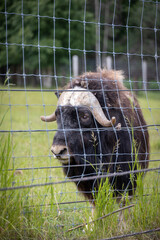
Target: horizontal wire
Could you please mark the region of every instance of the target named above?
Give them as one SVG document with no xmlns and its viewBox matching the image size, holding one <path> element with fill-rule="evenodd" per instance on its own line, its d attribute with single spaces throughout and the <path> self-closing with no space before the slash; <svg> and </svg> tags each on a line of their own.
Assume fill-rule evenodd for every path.
<svg viewBox="0 0 160 240">
<path fill-rule="evenodd" d="M 33 178 L 33 177 L 29 179 L 23 180 L 25 179 L 20 180 L 20 177 L 17 182 L 16 178 L 12 183 L 12 187 L 16 187 L 25 186 L 29 185 L 26 183 L 33 183 L 31 184 L 32 186 L 34 181 L 34 184 L 42 184 L 48 183 L 47 184 L 52 181 L 57 180 L 53 183 L 58 184 L 60 183 L 65 180 L 64 179 L 63 175 L 62 177 L 54 177 L 48 176 L 50 177 L 41 177 Z M 74 176 L 69 178 L 71 181 L 71 183 L 73 179 L 82 179 L 90 177 L 92 178 L 93 176 L 93 180 L 98 179 L 95 177 L 100 176 L 106 176 L 107 173 L 105 171 L 105 173 L 97 175 L 94 174 L 96 173 L 90 174 L 82 174 Z M 123 194 L 124 190 L 124 189 L 115 188 L 115 191 L 122 192 Z M 159 177 L 160 172 L 158 169 L 157 171 L 155 170 L 156 177 Z M 83 193 L 91 193 L 91 191 L 83 191 Z M 129 189 L 128 187 L 127 190 L 128 191 L 133 190 L 133 189 L 136 190 L 136 188 Z M 150 189 L 152 188 L 146 187 L 146 189 Z M 96 190 L 93 190 L 92 192 L 93 194 L 93 191 L 96 192 Z M 103 178 L 108 178 L 106 177 L 100 177 Z M 67 183 L 69 182 L 65 182 L 65 184 Z M 119 170 L 118 174 L 120 172 Z M 66 180 L 67 178 L 67 177 L 65 178 Z M 81 181 L 82 180 L 78 181 L 81 182 Z M 23 185 L 20 184 L 22 183 Z M 40 182 L 41 179 L 41 183 Z M 63 182 L 62 184 L 64 184 Z M 49 181 L 46 181 L 47 180 Z M 58 183 L 57 182 L 58 180 Z"/>
<path fill-rule="evenodd" d="M 43 89 L 43 91 L 40 89 L 13 89 L 9 88 L 11 89 L 0 89 L 0 92 L 6 92 L 4 91 L 15 92 L 53 92 L 53 93 L 58 91 L 55 89 Z M 129 91 L 134 92 L 132 91 L 139 92 L 143 92 L 148 91 L 149 93 L 149 91 L 153 92 L 157 91 L 159 92 L 160 90 L 158 89 L 118 89 L 119 92 L 131 92 Z M 104 92 L 117 92 L 117 90 L 115 89 L 106 89 L 108 90 L 104 90 Z M 59 92 L 63 91 L 64 92 L 73 91 L 71 90 L 58 90 Z M 103 90 L 97 89 L 96 92 L 100 92 Z M 75 90 L 74 88 L 74 92 L 77 92 L 75 91 L 79 92 L 79 90 Z M 95 92 L 95 90 L 91 90 L 90 92 Z M 83 91 L 85 91 L 84 89 Z"/>
<path fill-rule="evenodd" d="M 77 200 L 77 201 L 61 202 L 46 204 L 37 204 L 28 206 L 28 205 L 22 207 L 25 208 L 32 207 L 30 208 L 39 207 L 45 207 L 49 206 L 47 207 L 54 205 L 52 206 L 62 205 L 77 204 L 86 203 L 90 203 L 90 200 Z M 146 197 L 152 196 L 152 194 L 144 194 L 141 196 Z M 122 197 L 120 196 L 116 196 L 118 197 L 113 197 L 113 199 L 122 199 Z M 127 196 L 128 199 L 133 199 L 133 196 Z M 135 199 L 139 198 L 139 195 L 135 195 L 134 198 L 137 198 Z M 94 202 L 97 200 L 93 199 L 92 202 Z M 159 196 L 160 192 L 156 194 L 158 194 Z M 89 207 L 92 208 L 92 207 L 93 206 Z M 91 191 L 90 192 L 91 194 Z"/>
<path fill-rule="evenodd" d="M 150 0 L 139 0 L 142 2 L 153 3 L 158 5 L 159 4 L 160 4 L 159 0 L 154 0 L 156 1 Z"/>
<path fill-rule="evenodd" d="M 70 48 L 60 47 L 44 45 L 40 45 L 26 44 L 11 43 L 5 42 L 7 43 L 0 42 L 0 45 L 4 46 L 8 45 L 6 46 L 18 46 L 23 48 L 26 47 L 34 47 L 39 49 L 40 48 L 47 48 L 51 49 L 55 51 L 56 49 L 59 50 L 72 51 L 78 51 L 82 53 L 84 53 L 85 50 L 85 53 L 93 53 L 104 54 L 119 55 L 123 55 L 128 57 L 129 56 L 137 56 L 142 58 L 143 57 L 151 57 L 156 59 L 156 61 L 159 57 L 160 59 L 160 56 L 158 55 L 144 54 L 132 53 L 116 52 L 112 53 L 114 52 L 104 51 L 88 50 Z"/>
<path fill-rule="evenodd" d="M 46 78 L 50 77 L 51 78 L 57 78 L 61 79 L 64 78 L 69 80 L 71 79 L 75 79 L 75 77 L 71 77 L 70 75 L 69 77 L 62 75 L 58 75 L 60 76 L 55 75 L 39 74 L 33 74 L 21 73 L 23 74 L 17 73 L 0 73 L 0 76 L 4 77 L 2 76 L 6 77 L 6 75 L 9 77 L 14 76 L 25 77 L 23 76 L 28 77 L 35 77 L 40 78 L 38 77 Z M 152 84 L 160 84 L 160 83 L 159 83 L 156 81 L 147 81 L 147 83 Z M 140 80 L 132 80 L 132 83 L 142 83 L 142 81 Z M 123 82 L 128 83 L 130 83 L 130 80 L 128 80 L 124 79 Z M 106 81 L 102 79 L 102 82 L 104 82 Z M 114 80 L 109 80 L 108 78 L 108 81 L 112 81 Z M 90 79 L 93 80 L 97 80 L 95 79 Z M 40 91 L 46 90 L 44 89 Z M 65 91 L 64 89 L 63 91 Z M 92 91 L 91 89 L 90 91 Z M 94 89 L 93 91 L 95 91 Z M 105 89 L 104 90 L 105 92 Z"/>
<path fill-rule="evenodd" d="M 52 177 L 54 176 L 50 176 L 46 177 L 40 177 L 28 179 L 24 180 L 24 179 L 16 181 L 16 180 L 12 182 L 13 187 L 14 186 L 18 183 L 19 186 L 21 182 L 22 183 L 24 184 L 23 187 L 28 181 L 28 183 L 33 182 L 31 183 L 35 182 L 38 182 L 38 184 L 41 179 L 41 181 L 45 180 L 46 181 L 48 179 L 50 181 L 55 179 L 60 181 L 59 182 L 63 181 L 64 177 L 63 176 L 61 177 L 56 177 L 58 176 Z M 106 176 L 107 172 L 103 172 L 103 174 L 99 175 L 95 175 L 95 173 L 81 174 L 68 178 L 72 180 L 73 179 L 81 178 L 84 179 L 82 178 L 94 177 L 94 181 L 96 178 L 96 176 Z M 116 187 L 115 191 L 122 192 L 123 192 L 125 191 L 117 188 Z M 136 191 L 136 188 L 132 188 L 132 189 L 127 188 L 127 192 L 128 191 L 135 189 Z M 158 174 L 159 177 L 160 171 L 158 170 L 154 172 Z M 86 191 L 83 191 L 83 193 L 86 193 Z M 87 191 L 87 193 L 90 193 L 90 191 Z M 123 171 L 118 171 L 118 173 L 121 172 Z M 150 188 L 145 188 L 148 189 L 152 189 Z M 94 191 L 95 193 L 95 190 Z"/>
<path fill-rule="evenodd" d="M 156 229 L 147 230 L 139 232 L 137 232 L 129 234 L 119 235 L 114 237 L 102 239 L 100 240 L 112 240 L 126 238 L 133 236 L 142 235 L 143 234 L 147 234 L 160 231 L 160 228 L 156 228 Z"/>
<path fill-rule="evenodd" d="M 9 104 L 5 103 L 1 103 L 0 106 L 13 107 L 11 106 L 16 107 L 16 106 L 19 107 L 28 107 L 30 106 L 33 107 L 31 106 L 40 107 L 44 106 L 47 107 L 45 106 L 50 107 L 57 107 L 57 104 L 13 104 L 7 103 Z M 136 107 L 137 111 L 138 109 L 141 110 L 139 109 L 143 110 L 141 109 L 146 110 L 160 110 L 160 108 L 153 107 L 150 109 L 147 107 Z M 118 110 L 121 109 L 132 109 L 130 110 L 134 109 L 131 107 L 120 107 L 122 108 L 118 107 L 114 107 L 114 109 Z M 110 109 L 112 109 L 113 107 L 108 106 L 107 108 Z M 105 107 L 102 107 L 102 109 L 105 109 Z"/>
<path fill-rule="evenodd" d="M 90 193 L 98 193 L 98 190 L 94 189 L 96 190 L 92 191 L 94 190 L 84 191 L 79 190 L 75 191 L 64 191 L 54 193 L 57 195 L 61 195 L 64 194 L 64 195 L 68 194 L 73 196 L 74 194 L 82 196 L 82 194 L 87 193 L 87 194 Z M 31 194 L 26 195 L 25 198 L 30 198 L 37 197 L 36 193 L 35 195 L 34 192 L 31 192 Z M 49 197 L 52 195 L 50 194 L 38 194 L 38 197 Z M 145 191 L 147 188 L 147 190 L 151 190 L 150 191 L 154 189 L 152 187 L 148 187 L 146 188 L 145 187 Z M 110 191 L 114 193 L 115 190 L 119 190 L 117 189 L 112 189 L 111 187 Z M 149 194 L 143 194 L 143 196 L 149 196 L 153 194 L 151 194 L 147 193 Z M 112 197 L 118 199 L 120 198 L 121 200 L 121 196 L 115 196 L 117 197 Z M 136 188 L 129 189 L 128 187 L 128 190 L 134 190 L 132 189 L 136 190 Z M 124 192 L 124 190 L 120 189 L 119 192 Z M 140 196 L 138 195 L 134 195 L 136 198 Z M 159 185 L 158 190 L 160 190 L 160 186 Z M 129 197 L 132 198 L 132 196 Z M 86 198 L 85 201 L 87 201 Z"/>
<path fill-rule="evenodd" d="M 48 169 L 65 168 L 71 167 L 74 168 L 81 167 L 86 166 L 84 167 L 91 166 L 99 166 L 104 165 L 102 166 L 111 165 L 127 164 L 132 163 L 133 165 L 133 161 L 129 161 L 125 162 L 116 162 L 104 163 L 106 162 L 101 163 L 97 163 L 87 164 L 88 163 L 74 165 L 70 164 L 68 165 L 56 166 L 52 166 L 46 167 L 48 166 L 42 167 L 30 167 L 32 168 L 28 167 L 24 168 L 8 169 L 7 170 L 3 169 L 1 170 L 4 171 L 13 171 L 17 170 L 15 171 L 24 170 L 41 170 Z M 138 163 L 155 162 L 160 162 L 160 159 L 155 159 L 157 160 L 139 160 Z"/>
<path fill-rule="evenodd" d="M 82 174 L 80 178 L 75 178 L 70 180 L 70 179 L 63 181 L 52 182 L 46 183 L 37 184 L 27 185 L 18 186 L 12 187 L 8 187 L 0 188 L 0 191 L 4 191 L 20 189 L 30 188 L 37 187 L 47 186 L 52 185 L 63 184 L 75 182 L 75 183 L 77 182 L 88 181 L 97 179 L 108 178 L 112 177 L 128 175 L 128 174 L 141 173 L 145 172 L 156 171 L 160 170 L 160 167 L 158 167 L 156 168 L 144 169 L 136 170 L 121 172 L 116 173 L 118 172 L 111 173 L 104 175 L 100 175 L 88 177 L 83 177 Z"/>
<path fill-rule="evenodd" d="M 90 21 L 75 19 L 59 17 L 51 16 L 40 15 L 23 13 L 10 12 L 4 11 L 6 12 L 0 11 L 0 14 L 7 15 L 13 15 L 29 17 L 42 18 L 47 18 L 53 20 L 62 20 L 68 22 L 76 22 L 84 24 L 92 24 L 96 25 L 109 26 L 113 28 L 113 26 L 116 27 L 129 28 L 133 28 L 141 30 L 145 30 L 160 31 L 160 29 L 158 28 L 153 28 L 140 26 L 130 25 L 115 24 L 103 22 L 98 22 Z M 157 4 L 160 2 L 157 2 L 149 0 L 148 1 L 146 0 L 146 2 L 150 2 L 149 1 L 153 3 Z"/>
<path fill-rule="evenodd" d="M 56 129 L 36 129 L 38 130 L 34 129 L 34 130 L 29 129 L 27 130 L 0 130 L 0 133 L 18 133 L 29 132 L 27 133 L 36 132 L 34 133 L 39 132 L 55 132 L 58 130 Z M 153 124 L 149 125 L 143 125 L 135 127 L 121 127 L 121 130 L 115 128 L 116 131 L 128 131 L 128 129 L 131 130 L 142 131 L 142 129 L 142 128 L 146 128 L 147 129 L 143 129 L 143 131 L 147 131 L 148 126 L 149 127 L 160 127 L 160 124 Z M 83 132 L 90 131 L 97 131 L 97 129 L 95 128 L 83 128 L 79 129 L 58 129 L 59 132 L 78 132 L 82 130 Z M 104 128 L 98 128 L 98 129 L 100 132 L 105 131 L 113 131 L 113 129 L 109 127 L 107 129 L 107 126 L 104 130 Z M 158 129 L 152 128 L 155 130 L 159 131 L 159 129 L 157 128 Z"/>
</svg>

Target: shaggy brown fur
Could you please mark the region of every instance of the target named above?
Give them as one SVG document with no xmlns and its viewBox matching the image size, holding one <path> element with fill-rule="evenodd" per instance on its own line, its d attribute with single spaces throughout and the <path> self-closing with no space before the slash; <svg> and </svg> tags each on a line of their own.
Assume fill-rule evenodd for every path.
<svg viewBox="0 0 160 240">
<path fill-rule="evenodd" d="M 74 106 L 58 106 L 56 112 L 56 116 L 58 128 L 53 140 L 53 146 L 59 145 L 65 147 L 67 142 L 67 148 L 70 153 L 72 153 L 69 164 L 63 168 L 64 173 L 71 179 L 81 176 L 96 176 L 98 170 L 92 167 L 92 164 L 98 163 L 97 168 L 101 171 L 101 175 L 107 173 L 122 172 L 126 172 L 137 169 L 135 165 L 136 155 L 136 151 L 141 168 L 148 168 L 149 152 L 149 136 L 146 124 L 140 107 L 136 98 L 123 84 L 123 75 L 121 71 L 108 71 L 99 69 L 99 72 L 91 72 L 85 73 L 71 81 L 64 89 L 72 89 L 76 86 L 87 89 L 95 95 L 99 102 L 106 116 L 109 120 L 114 116 L 117 122 L 116 124 L 120 123 L 122 127 L 121 130 L 112 127 L 108 128 L 101 127 L 100 123 L 96 122 L 91 112 L 84 106 L 78 106 L 76 111 Z M 133 194 L 133 191 L 136 187 L 136 173 L 134 180 L 134 187 L 130 179 L 130 174 L 126 174 L 126 175 L 108 178 L 114 190 L 116 196 L 117 195 L 126 189 L 128 190 L 130 195 Z M 99 189 L 99 185 L 98 180 L 91 180 L 87 181 L 80 181 L 76 182 L 78 189 L 83 192 L 83 194 L 91 200 L 94 198 L 93 191 Z M 80 114 L 85 111 L 87 111 L 89 124 L 87 126 L 81 119 Z M 79 114 L 79 120 L 81 124 L 81 128 L 87 131 L 82 131 L 84 146 L 83 148 L 82 137 L 79 131 L 75 131 L 72 129 L 79 129 L 79 124 L 77 114 Z M 93 141 L 92 137 L 93 133 L 96 138 L 96 143 L 93 147 Z M 62 130 L 64 127 L 68 130 L 65 133 L 65 138 Z M 85 161 L 90 164 L 85 167 Z M 84 162 L 84 148 L 86 157 Z M 56 157 L 60 157 L 61 151 Z M 96 155 L 94 158 L 95 151 L 96 147 Z M 103 130 L 99 132 L 98 128 Z M 104 163 L 113 163 L 108 165 Z M 61 113 L 63 117 L 62 120 Z"/>
</svg>

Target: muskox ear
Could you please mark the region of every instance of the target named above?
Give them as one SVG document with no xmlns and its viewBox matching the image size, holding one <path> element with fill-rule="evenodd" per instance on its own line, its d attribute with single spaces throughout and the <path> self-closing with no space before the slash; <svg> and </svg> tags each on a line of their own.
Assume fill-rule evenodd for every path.
<svg viewBox="0 0 160 240">
<path fill-rule="evenodd" d="M 59 96 L 58 92 L 59 91 L 55 92 L 56 97 L 59 98 Z"/>
<path fill-rule="evenodd" d="M 55 93 L 55 95 L 57 96 L 58 100 L 59 98 L 62 93 L 62 91 L 57 90 Z"/>
</svg>

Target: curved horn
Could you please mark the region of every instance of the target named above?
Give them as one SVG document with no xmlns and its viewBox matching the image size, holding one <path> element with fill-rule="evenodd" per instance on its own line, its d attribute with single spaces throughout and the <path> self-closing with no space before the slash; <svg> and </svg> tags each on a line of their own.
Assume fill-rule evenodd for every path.
<svg viewBox="0 0 160 240">
<path fill-rule="evenodd" d="M 42 116 L 40 117 L 42 121 L 49 122 L 55 121 L 56 119 L 55 111 L 54 113 L 48 116 Z"/>
<path fill-rule="evenodd" d="M 116 118 L 114 117 L 110 120 L 107 119 L 98 100 L 94 95 L 93 93 L 89 92 L 84 89 L 79 87 L 75 87 L 74 89 L 80 91 L 73 91 L 70 100 L 70 104 L 73 106 L 77 106 L 82 105 L 88 107 L 89 109 L 92 113 L 95 118 L 101 125 L 105 127 L 109 127 L 113 126 L 116 122 Z M 61 101 L 59 98 L 59 103 L 61 103 Z"/>
<path fill-rule="evenodd" d="M 60 96 L 58 101 L 58 105 L 63 105 L 61 106 L 69 104 L 69 101 L 71 97 L 72 93 L 73 92 L 68 91 L 70 92 L 63 92 Z M 56 117 L 55 112 L 54 113 L 48 116 L 42 116 L 40 117 L 42 121 L 49 122 L 51 122 L 56 121 Z"/>
<path fill-rule="evenodd" d="M 88 107 L 97 121 L 103 126 L 106 127 L 112 127 L 116 122 L 116 118 L 114 117 L 111 118 L 111 120 L 108 120 L 103 111 L 101 106 L 100 105 L 98 100 L 96 99 L 95 98 L 94 105 L 93 104 L 91 105 L 95 107 L 91 107 L 89 106 L 90 104 L 89 102 Z M 93 98 L 92 99 L 93 101 Z"/>
</svg>

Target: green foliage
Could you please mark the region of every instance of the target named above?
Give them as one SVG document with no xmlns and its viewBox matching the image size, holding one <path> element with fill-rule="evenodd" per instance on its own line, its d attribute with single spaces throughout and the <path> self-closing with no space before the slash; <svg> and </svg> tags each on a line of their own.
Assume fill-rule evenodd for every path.
<svg viewBox="0 0 160 240">
<path fill-rule="evenodd" d="M 56 65 L 70 62 L 69 61 L 69 54 L 68 50 L 62 48 L 84 49 L 84 26 L 83 22 L 84 18 L 84 0 L 82 1 L 72 0 L 70 8 L 70 16 L 69 13 L 69 0 L 61 1 L 55 1 L 55 3 L 50 0 L 45 1 L 39 0 L 39 10 L 38 7 L 38 3 L 34 1 L 23 1 L 23 6 L 21 1 L 7 1 L 7 5 L 6 8 L 8 13 L 6 19 L 4 14 L 0 14 L 0 18 L 1 22 L 0 29 L 1 34 L 0 38 L 0 42 L 5 43 L 7 38 L 7 42 L 12 45 L 8 45 L 8 65 L 18 65 L 22 66 L 23 58 L 23 48 L 17 44 L 23 44 L 28 45 L 24 47 L 25 68 L 31 71 L 39 68 L 39 56 L 41 63 L 41 70 L 51 67 L 53 68 L 53 47 L 59 48 L 61 49 L 56 49 Z M 92 36 L 92 38 L 85 39 L 85 48 L 94 48 L 94 28 L 93 24 L 87 24 L 85 30 L 87 35 Z M 6 48 L 1 45 L 0 47 L 1 55 L 1 59 L 6 59 Z M 93 13 L 89 12 L 86 12 L 86 21 L 93 21 Z M 4 0 L 0 7 L 0 12 L 5 12 L 5 2 Z M 6 66 L 6 61 L 0 61 L 0 67 Z M 74 54 L 80 55 L 80 51 L 74 51 Z M 69 29 L 69 18 L 71 19 L 70 26 L 70 32 Z M 38 44 L 41 46 L 39 55 Z M 6 22 L 7 24 L 7 33 L 6 30 Z M 37 16 L 39 12 L 40 17 Z"/>
<path fill-rule="evenodd" d="M 49 0 L 36 2 L 37 1 L 20 1 L 2 0 L 0 7 L 0 33 L 1 31 L 0 40 L 1 43 L 0 48 L 1 55 L 0 62 L 0 67 L 5 67 L 8 59 L 8 64 L 13 68 L 17 69 L 20 74 L 24 64 L 26 73 L 33 73 L 33 71 L 38 71 L 40 65 L 42 72 L 49 68 L 53 70 L 55 66 L 57 69 L 64 68 L 64 65 L 69 66 L 69 53 L 72 55 L 76 54 L 83 57 L 83 49 L 87 50 L 86 54 L 87 58 L 95 58 L 93 51 L 96 50 L 96 29 L 98 20 L 95 17 L 95 4 L 90 0 L 87 1 L 83 0 L 80 1 L 76 0 L 53 1 Z M 126 53 L 128 48 L 129 53 L 141 54 L 141 46 L 143 41 L 143 54 L 155 55 L 155 35 L 154 28 L 160 28 L 159 24 L 160 20 L 159 7 L 152 2 L 146 2 L 143 7 L 143 2 L 135 0 L 130 2 L 124 1 L 115 5 L 115 1 L 101 1 L 100 22 L 102 24 L 100 28 L 100 48 L 103 52 L 103 44 L 107 41 L 107 47 L 105 51 L 114 52 L 118 53 L 122 52 Z M 143 34 L 141 39 L 141 25 L 147 29 L 143 29 Z M 107 16 L 104 14 L 108 5 L 108 11 Z M 128 35 L 124 26 L 128 25 Z M 56 47 L 55 54 L 55 64 L 54 61 L 54 47 Z M 158 53 L 160 46 L 156 43 Z M 159 32 L 157 30 L 157 40 L 159 36 Z M 104 33 L 107 28 L 107 37 Z M 23 53 L 22 44 L 25 44 Z M 112 29 L 112 23 L 116 24 Z M 4 46 L 7 41 L 8 47 Z M 150 21 L 150 19 L 155 19 L 155 21 Z M 38 44 L 41 46 L 39 50 Z M 113 40 L 114 42 L 114 50 L 113 47 Z M 8 13 L 6 16 L 5 11 Z"/>
<path fill-rule="evenodd" d="M 97 218 L 102 216 L 109 212 L 108 209 L 112 212 L 116 201 L 115 200 L 113 197 L 113 190 L 110 185 L 109 182 L 108 177 L 104 182 L 103 179 L 100 183 L 99 188 L 99 190 L 95 197 L 96 201 L 95 202 L 96 208 Z"/>
<path fill-rule="evenodd" d="M 8 170 L 11 166 L 12 161 L 11 160 L 11 156 L 12 152 L 10 135 L 8 135 L 8 137 L 4 140 L 3 140 L 2 136 L 0 140 L 1 144 L 1 150 L 0 155 L 1 153 L 0 166 L 0 173 L 1 171 L 0 178 L 0 187 L 3 188 L 10 186 L 10 182 L 11 183 L 13 178 L 13 174 L 10 175 L 8 171 Z M 4 143 L 4 147 L 3 145 Z"/>
</svg>

